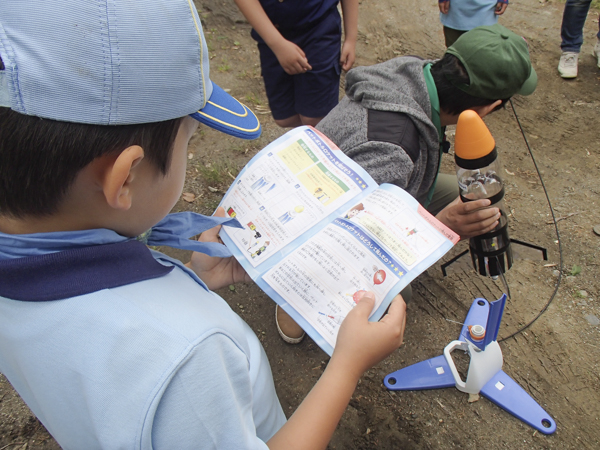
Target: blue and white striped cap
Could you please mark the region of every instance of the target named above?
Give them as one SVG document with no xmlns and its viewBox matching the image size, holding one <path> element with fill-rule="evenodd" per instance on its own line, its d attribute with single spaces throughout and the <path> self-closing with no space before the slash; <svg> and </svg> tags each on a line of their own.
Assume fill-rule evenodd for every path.
<svg viewBox="0 0 600 450">
<path fill-rule="evenodd" d="M 192 0 L 0 0 L 0 54 L 4 67 L 0 72 L 0 106 L 8 107 L 19 113 L 62 121 L 103 125 L 115 125 L 157 122 L 190 115 L 201 122 L 228 134 L 247 139 L 257 138 L 261 132 L 260 124 L 254 113 L 211 81 L 209 75 L 209 55 L 199 16 Z"/>
</svg>

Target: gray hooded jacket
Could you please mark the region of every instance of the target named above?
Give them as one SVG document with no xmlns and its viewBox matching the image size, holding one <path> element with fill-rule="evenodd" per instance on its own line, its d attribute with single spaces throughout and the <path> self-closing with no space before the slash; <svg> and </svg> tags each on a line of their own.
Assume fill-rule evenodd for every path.
<svg viewBox="0 0 600 450">
<path fill-rule="evenodd" d="M 330 138 L 342 151 L 359 164 L 379 183 L 392 183 L 404 189 L 420 201 L 424 201 L 437 176 L 440 157 L 438 132 L 432 121 L 431 104 L 422 67 L 431 62 L 414 57 L 400 57 L 375 65 L 356 68 L 348 72 L 346 79 L 346 95 L 337 106 L 315 127 Z"/>
</svg>

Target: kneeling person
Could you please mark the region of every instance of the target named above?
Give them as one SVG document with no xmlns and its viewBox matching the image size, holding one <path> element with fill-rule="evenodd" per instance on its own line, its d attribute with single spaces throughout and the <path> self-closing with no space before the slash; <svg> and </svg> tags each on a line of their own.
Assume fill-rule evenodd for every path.
<svg viewBox="0 0 600 450">
<path fill-rule="evenodd" d="M 425 60 L 412 56 L 395 58 L 386 62 L 349 71 L 346 78 L 346 97 L 315 127 L 327 136 L 346 154 L 361 165 L 378 183 L 391 183 L 405 189 L 442 222 L 464 239 L 491 231 L 498 223 L 501 212 L 486 199 L 465 203 L 460 200 L 456 174 L 439 174 L 442 153 L 448 150 L 449 144 L 445 139 L 445 126 L 457 123 L 460 113 L 468 109 L 474 110 L 482 117 L 500 108 L 515 94 L 528 95 L 534 92 L 538 77 L 532 67 L 526 41 L 500 24 L 472 29 L 458 38 L 438 61 Z M 278 310 L 278 318 L 283 334 L 297 338 L 303 331 L 291 325 L 283 310 Z M 402 294 L 406 301 L 410 299 L 410 285 Z"/>
</svg>

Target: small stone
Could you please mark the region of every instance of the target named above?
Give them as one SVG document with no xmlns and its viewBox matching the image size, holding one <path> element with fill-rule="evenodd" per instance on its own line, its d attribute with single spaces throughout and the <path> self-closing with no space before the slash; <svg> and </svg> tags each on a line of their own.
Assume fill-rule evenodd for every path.
<svg viewBox="0 0 600 450">
<path fill-rule="evenodd" d="M 589 314 L 591 315 L 586 315 L 585 318 L 588 322 L 589 323 L 594 326 L 600 325 L 600 320 L 597 316 L 593 315 Z"/>
<path fill-rule="evenodd" d="M 578 293 L 580 297 L 584 298 L 588 297 L 588 295 L 587 291 L 583 290 L 579 290 Z"/>
<path fill-rule="evenodd" d="M 585 301 L 580 301 L 582 302 L 578 302 L 578 306 L 587 306 L 587 302 Z"/>
<path fill-rule="evenodd" d="M 570 275 L 566 277 L 566 281 L 570 283 L 574 282 L 576 279 L 576 277 L 571 275 Z"/>
<path fill-rule="evenodd" d="M 560 271 L 558 270 L 553 270 L 552 274 L 553 274 L 554 277 L 558 277 L 560 275 Z"/>
<path fill-rule="evenodd" d="M 600 225 L 597 225 L 593 227 L 593 231 L 596 235 L 600 236 Z"/>
<path fill-rule="evenodd" d="M 471 393 L 469 394 L 468 403 L 472 403 L 478 401 L 480 397 L 479 394 L 471 394 Z"/>
</svg>

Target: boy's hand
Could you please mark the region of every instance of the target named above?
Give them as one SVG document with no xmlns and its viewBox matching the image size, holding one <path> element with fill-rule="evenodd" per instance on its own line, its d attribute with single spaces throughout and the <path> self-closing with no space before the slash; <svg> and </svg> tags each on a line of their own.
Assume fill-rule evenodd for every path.
<svg viewBox="0 0 600 450">
<path fill-rule="evenodd" d="M 506 1 L 498 1 L 498 3 L 496 5 L 495 12 L 493 12 L 497 15 L 501 15 L 504 13 L 508 6 L 508 0 L 504 0 Z"/>
<path fill-rule="evenodd" d="M 343 71 L 347 71 L 351 69 L 355 61 L 355 43 L 345 40 L 342 48 L 340 61 Z"/>
<path fill-rule="evenodd" d="M 278 41 L 276 45 L 272 45 L 271 49 L 275 54 L 281 66 L 287 74 L 292 75 L 304 73 L 312 69 L 302 49 L 292 42 L 282 38 L 282 39 Z"/>
<path fill-rule="evenodd" d="M 406 305 L 400 294 L 396 296 L 390 306 L 386 315 L 378 322 L 368 322 L 368 318 L 375 304 L 375 297 L 373 292 L 366 292 L 355 307 L 348 314 L 342 323 L 338 335 L 334 352 L 330 364 L 337 365 L 339 369 L 358 380 L 364 372 L 387 357 L 402 344 L 406 321 Z"/>
<path fill-rule="evenodd" d="M 197 252 L 193 252 L 191 261 L 185 265 L 193 270 L 201 280 L 205 282 L 209 289 L 214 290 L 234 283 L 251 281 L 251 279 L 234 257 L 225 258 L 213 257 Z M 221 242 L 218 233 L 222 226 L 217 226 L 206 231 L 201 234 L 198 240 L 201 242 Z M 225 217 L 225 210 L 220 206 L 216 211 L 214 215 L 218 217 Z"/>
<path fill-rule="evenodd" d="M 482 199 L 463 203 L 460 197 L 458 197 L 437 214 L 436 218 L 458 234 L 464 239 L 487 233 L 496 227 L 501 216 L 498 208 L 487 208 L 490 204 L 489 199 Z"/>
<path fill-rule="evenodd" d="M 443 0 L 438 2 L 439 9 L 441 13 L 446 14 L 447 14 L 450 8 L 450 0 Z"/>
</svg>

